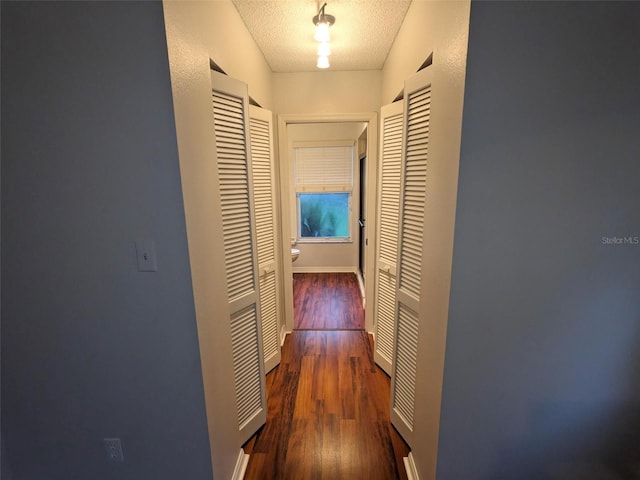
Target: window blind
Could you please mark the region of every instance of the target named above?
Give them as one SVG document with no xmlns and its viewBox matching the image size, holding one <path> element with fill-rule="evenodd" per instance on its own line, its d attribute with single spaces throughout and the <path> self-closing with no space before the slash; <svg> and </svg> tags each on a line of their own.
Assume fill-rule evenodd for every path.
<svg viewBox="0 0 640 480">
<path fill-rule="evenodd" d="M 324 146 L 320 147 L 294 147 L 294 171 L 296 192 L 332 192 L 349 191 L 353 190 L 353 146 Z"/>
</svg>

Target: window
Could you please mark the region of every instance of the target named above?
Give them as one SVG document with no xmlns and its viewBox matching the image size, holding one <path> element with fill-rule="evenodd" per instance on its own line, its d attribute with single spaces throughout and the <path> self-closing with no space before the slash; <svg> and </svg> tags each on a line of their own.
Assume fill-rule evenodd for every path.
<svg viewBox="0 0 640 480">
<path fill-rule="evenodd" d="M 350 193 L 339 192 L 341 193 L 298 193 L 299 238 L 305 239 L 314 238 L 324 238 L 345 239 L 349 239 L 349 207 Z"/>
<path fill-rule="evenodd" d="M 353 187 L 353 142 L 335 142 L 326 146 L 294 146 L 294 169 L 297 210 L 297 235 L 299 241 L 351 241 L 351 199 Z"/>
</svg>

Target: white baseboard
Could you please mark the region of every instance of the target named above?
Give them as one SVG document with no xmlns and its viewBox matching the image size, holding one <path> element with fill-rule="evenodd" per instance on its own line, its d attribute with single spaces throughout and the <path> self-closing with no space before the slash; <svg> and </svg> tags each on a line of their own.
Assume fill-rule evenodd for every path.
<svg viewBox="0 0 640 480">
<path fill-rule="evenodd" d="M 357 273 L 357 267 L 293 267 L 293 273 Z"/>
<path fill-rule="evenodd" d="M 232 478 L 232 480 L 242 480 L 244 477 L 249 459 L 250 455 L 249 454 L 245 454 L 243 449 L 241 447 L 238 457 Z"/>
<path fill-rule="evenodd" d="M 404 457 L 403 459 L 408 480 L 419 480 L 418 472 L 417 471 L 413 457 L 411 452 L 409 452 L 408 457 Z"/>
<path fill-rule="evenodd" d="M 280 331 L 280 342 L 281 348 L 284 344 L 287 333 L 288 334 L 292 332 L 286 330 L 285 326 L 282 326 L 281 330 Z"/>
</svg>

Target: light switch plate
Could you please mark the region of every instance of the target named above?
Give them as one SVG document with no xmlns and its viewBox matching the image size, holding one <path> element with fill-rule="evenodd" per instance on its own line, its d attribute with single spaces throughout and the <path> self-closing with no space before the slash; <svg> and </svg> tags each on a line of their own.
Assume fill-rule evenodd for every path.
<svg viewBox="0 0 640 480">
<path fill-rule="evenodd" d="M 143 272 L 153 272 L 157 271 L 157 266 L 154 240 L 135 240 L 137 257 L 138 271 Z"/>
</svg>

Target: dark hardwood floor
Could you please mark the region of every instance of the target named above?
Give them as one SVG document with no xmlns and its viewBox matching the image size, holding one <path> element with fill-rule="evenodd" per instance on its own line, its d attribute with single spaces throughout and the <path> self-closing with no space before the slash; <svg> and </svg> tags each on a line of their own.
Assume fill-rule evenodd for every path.
<svg viewBox="0 0 640 480">
<path fill-rule="evenodd" d="M 304 330 L 359 330 L 364 329 L 364 313 L 360 291 L 357 278 L 354 273 L 295 273 L 293 277 L 294 319 L 294 328 Z"/>
<path fill-rule="evenodd" d="M 390 379 L 372 360 L 372 338 L 364 331 L 295 331 L 287 336 L 282 351 L 281 364 L 267 375 L 268 416 L 266 424 L 245 446 L 245 452 L 251 454 L 245 476 L 246 480 L 265 479 L 331 479 L 380 480 L 407 479 L 402 460 L 410 450 L 389 422 Z"/>
</svg>

